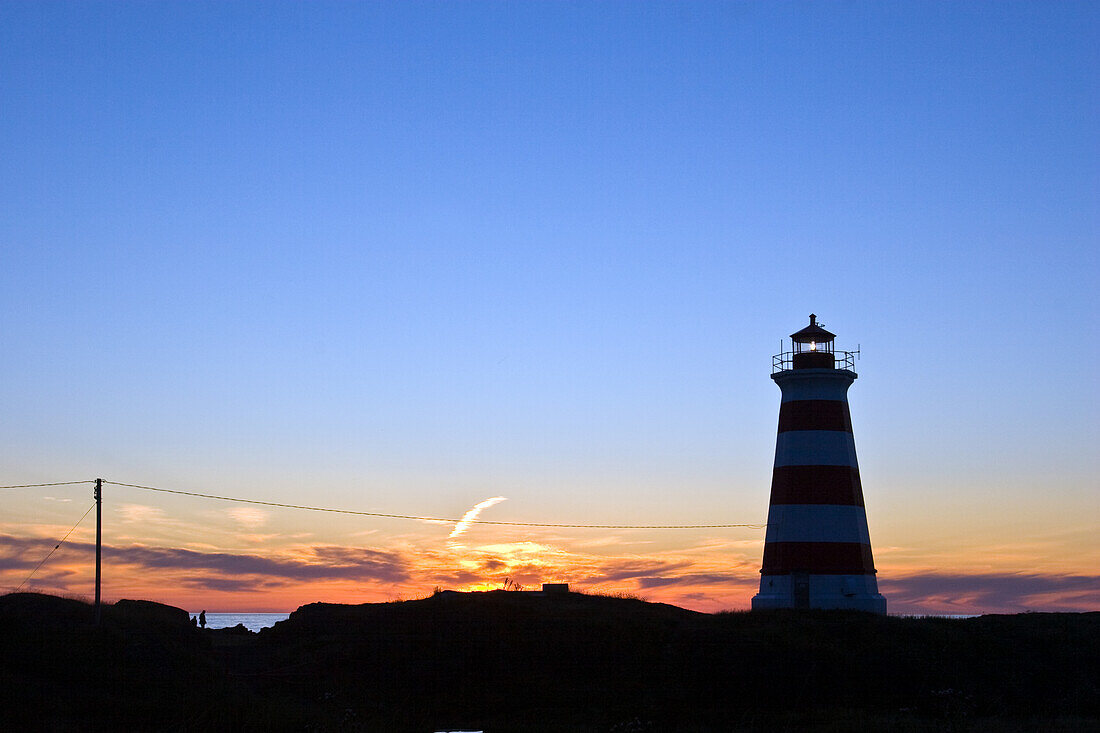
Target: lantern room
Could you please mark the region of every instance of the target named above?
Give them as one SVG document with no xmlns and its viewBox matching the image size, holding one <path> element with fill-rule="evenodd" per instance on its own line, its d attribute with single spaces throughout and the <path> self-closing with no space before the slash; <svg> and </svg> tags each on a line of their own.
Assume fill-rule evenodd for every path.
<svg viewBox="0 0 1100 733">
<path fill-rule="evenodd" d="M 792 334 L 793 369 L 820 368 L 835 369 L 834 346 L 835 335 L 817 324 L 815 314 L 810 314 L 810 325 Z"/>
</svg>

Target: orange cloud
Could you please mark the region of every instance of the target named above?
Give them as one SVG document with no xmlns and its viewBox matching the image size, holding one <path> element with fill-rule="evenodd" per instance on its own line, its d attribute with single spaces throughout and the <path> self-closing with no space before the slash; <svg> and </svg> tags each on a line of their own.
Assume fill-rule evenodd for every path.
<svg viewBox="0 0 1100 733">
<path fill-rule="evenodd" d="M 705 611 L 747 608 L 759 581 L 758 543 L 707 541 L 690 548 L 656 554 L 597 553 L 592 546 L 586 551 L 569 550 L 552 541 L 499 542 L 472 547 L 427 544 L 421 539 L 407 539 L 390 548 L 351 547 L 331 544 L 305 544 L 261 553 L 212 551 L 144 545 L 108 545 L 104 547 L 105 597 L 144 597 L 186 607 L 228 610 L 288 610 L 312 601 L 364 602 L 425 595 L 434 586 L 463 590 L 501 587 L 505 578 L 531 589 L 544 582 L 567 582 L 582 591 L 635 593 L 643 597 Z M 1037 610 L 1085 611 L 1100 607 L 1100 576 L 1090 574 L 987 572 L 954 574 L 941 569 L 927 572 L 892 569 L 880 574 L 880 585 L 893 613 L 971 613 Z M 38 572 L 29 587 L 49 592 L 89 594 L 94 544 L 70 541 Z M 55 540 L 0 535 L 0 576 L 11 591 L 53 546 Z"/>
</svg>

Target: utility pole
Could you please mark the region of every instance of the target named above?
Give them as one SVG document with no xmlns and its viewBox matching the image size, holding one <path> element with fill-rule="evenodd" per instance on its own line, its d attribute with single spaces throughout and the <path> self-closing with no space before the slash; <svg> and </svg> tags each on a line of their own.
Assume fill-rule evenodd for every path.
<svg viewBox="0 0 1100 733">
<path fill-rule="evenodd" d="M 102 522 L 102 479 L 96 478 L 95 483 L 94 496 L 97 514 L 96 521 L 96 542 L 95 565 L 95 625 L 99 627 L 101 616 L 101 544 Z"/>
</svg>

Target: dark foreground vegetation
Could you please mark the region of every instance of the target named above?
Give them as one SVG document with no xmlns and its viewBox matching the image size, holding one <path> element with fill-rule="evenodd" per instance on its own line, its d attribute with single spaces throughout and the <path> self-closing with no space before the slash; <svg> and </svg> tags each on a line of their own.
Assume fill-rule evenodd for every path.
<svg viewBox="0 0 1100 733">
<path fill-rule="evenodd" d="M 38 731 L 594 731 L 1085 731 L 1100 731 L 1100 613 L 993 616 L 962 620 L 886 618 L 846 612 L 704 614 L 638 600 L 573 594 L 545 595 L 498 591 L 468 594 L 443 593 L 423 600 L 354 606 L 311 604 L 259 635 L 239 628 L 213 631 L 193 628 L 184 610 L 144 601 L 120 601 L 104 608 L 101 626 L 94 628 L 92 608 L 81 601 L 34 594 L 0 596 L 0 729 Z"/>
</svg>

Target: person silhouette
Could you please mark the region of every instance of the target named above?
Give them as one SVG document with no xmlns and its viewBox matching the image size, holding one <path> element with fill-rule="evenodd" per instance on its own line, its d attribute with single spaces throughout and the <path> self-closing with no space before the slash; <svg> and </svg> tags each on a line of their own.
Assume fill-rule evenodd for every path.
<svg viewBox="0 0 1100 733">
<path fill-rule="evenodd" d="M 206 614 L 204 609 L 200 613 L 198 618 L 200 627 L 205 628 L 206 624 Z"/>
</svg>

